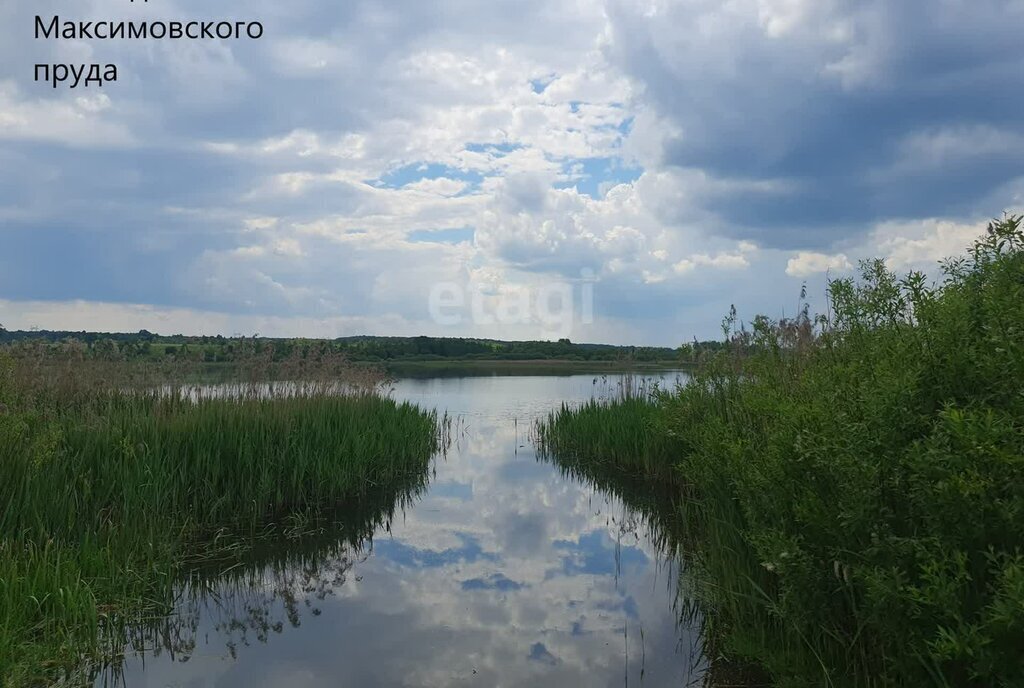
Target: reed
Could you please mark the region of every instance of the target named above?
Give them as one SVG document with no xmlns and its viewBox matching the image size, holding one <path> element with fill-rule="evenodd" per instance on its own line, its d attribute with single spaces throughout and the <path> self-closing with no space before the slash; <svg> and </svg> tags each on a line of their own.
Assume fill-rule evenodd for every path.
<svg viewBox="0 0 1024 688">
<path fill-rule="evenodd" d="M 352 576 L 354 567 L 371 555 L 374 534 L 380 529 L 389 530 L 397 514 L 415 502 L 427 487 L 427 473 L 412 473 L 372 489 L 360 499 L 313 515 L 295 515 L 264 527 L 255 538 L 240 539 L 221 534 L 215 547 L 191 553 L 175 583 L 174 613 L 154 616 L 119 628 L 109 643 L 120 650 L 105 665 L 92 667 L 82 676 L 90 686 L 124 686 L 122 657 L 134 652 L 159 656 L 166 653 L 184 662 L 204 642 L 199 622 L 214 626 L 232 657 L 240 647 L 283 633 L 302 624 L 304 616 L 321 614 L 322 603 Z"/>
<path fill-rule="evenodd" d="M 41 385 L 38 370 L 24 370 L 25 358 L 0 354 L 0 677 L 7 686 L 48 681 L 116 649 L 110 642 L 130 620 L 167 611 L 175 581 L 185 567 L 255 536 L 270 524 L 316 517 L 371 498 L 390 485 L 424 479 L 432 456 L 444 440 L 445 419 L 377 393 L 372 385 L 320 381 L 276 390 L 254 383 L 211 394 L 201 388 L 174 385 L 142 388 L 109 384 L 109 369 L 102 367 L 107 384 L 53 380 Z"/>
<path fill-rule="evenodd" d="M 547 455 L 557 456 L 564 465 L 585 462 L 594 470 L 603 467 L 612 470 L 645 475 L 663 474 L 669 479 L 673 478 L 672 463 L 665 460 L 671 441 L 664 434 L 656 431 L 657 409 L 648 397 L 628 396 L 612 401 L 592 400 L 577 406 L 564 404 L 534 428 L 534 439 Z"/>
<path fill-rule="evenodd" d="M 669 480 L 681 490 L 674 517 L 687 564 L 687 593 L 700 600 L 714 654 L 758 663 L 779 686 L 1024 685 L 1024 421 L 1024 234 L 1019 217 L 995 221 L 964 257 L 944 263 L 942 283 L 929 286 L 922 274 L 896 277 L 879 261 L 864 263 L 860 281 L 838 280 L 830 285 L 830 312 L 812 319 L 805 310 L 794 320 L 755 319 L 749 330 L 729 314 L 724 353 L 697 372 L 687 385 L 642 401 L 626 399 L 559 411 L 537 433 L 557 460 L 573 465 L 614 463 L 656 489 Z"/>
</svg>

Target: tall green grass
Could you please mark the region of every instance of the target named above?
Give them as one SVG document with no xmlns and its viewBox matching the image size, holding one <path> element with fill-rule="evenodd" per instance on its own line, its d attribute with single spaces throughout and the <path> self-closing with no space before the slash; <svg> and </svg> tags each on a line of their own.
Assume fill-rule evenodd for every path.
<svg viewBox="0 0 1024 688">
<path fill-rule="evenodd" d="M 592 400 L 576 406 L 564 404 L 535 429 L 535 438 L 544 451 L 559 458 L 563 466 L 577 465 L 591 473 L 604 471 L 651 476 L 661 473 L 669 482 L 675 478 L 671 465 L 663 459 L 672 443 L 664 434 L 653 431 L 658 412 L 649 397 L 629 394 L 613 401 L 615 412 L 609 414 L 607 401 Z"/>
<path fill-rule="evenodd" d="M 392 485 L 423 478 L 442 437 L 444 419 L 371 392 L 311 386 L 284 397 L 254 393 L 216 398 L 200 397 L 178 387 L 145 392 L 98 387 L 70 394 L 60 385 L 27 385 L 10 357 L 0 358 L 0 683 L 15 686 L 48 681 L 94 656 L 118 650 L 108 642 L 128 620 L 166 611 L 177 575 L 198 557 L 215 556 L 219 547 L 264 529 L 268 523 L 314 517 L 367 499 Z"/>
<path fill-rule="evenodd" d="M 296 516 L 265 526 L 255 539 L 218 544 L 213 551 L 204 551 L 190 557 L 185 571 L 176 578 L 173 614 L 153 616 L 122 627 L 114 642 L 125 649 L 124 655 L 143 652 L 156 656 L 167 654 L 186 662 L 204 640 L 199 627 L 214 628 L 225 649 L 234 656 L 241 647 L 263 641 L 301 625 L 305 617 L 320 615 L 323 602 L 354 574 L 353 569 L 370 554 L 373 534 L 380 528 L 388 529 L 399 510 L 411 505 L 427 487 L 427 472 L 410 473 L 369 490 L 359 499 L 312 516 Z M 124 686 L 124 663 L 118 655 L 110 662 L 83 675 L 91 686 Z"/>
<path fill-rule="evenodd" d="M 931 286 L 920 273 L 898 278 L 877 261 L 864 264 L 860 281 L 838 280 L 830 284 L 830 310 L 814 320 L 805 312 L 791 322 L 756 318 L 750 330 L 727 318 L 728 351 L 698 372 L 689 384 L 648 402 L 644 409 L 633 399 L 558 413 L 540 433 L 556 456 L 575 461 L 613 461 L 659 485 L 668 471 L 685 490 L 677 522 L 689 551 L 691 591 L 706 610 L 714 652 L 758 662 L 780 685 L 811 686 L 937 685 L 960 686 L 1024 685 L 1024 240 L 1019 217 L 996 222 L 964 257 L 944 263 L 941 283 Z"/>
</svg>

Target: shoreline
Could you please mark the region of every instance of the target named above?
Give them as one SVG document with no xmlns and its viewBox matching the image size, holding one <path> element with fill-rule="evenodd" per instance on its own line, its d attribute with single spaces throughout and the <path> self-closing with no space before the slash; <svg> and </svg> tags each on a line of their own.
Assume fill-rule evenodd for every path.
<svg viewBox="0 0 1024 688">
<path fill-rule="evenodd" d="M 559 359 L 513 360 L 469 359 L 448 359 L 444 360 L 395 360 L 376 362 L 353 362 L 357 365 L 378 365 L 390 375 L 399 378 L 412 378 L 478 376 L 556 375 L 573 374 L 596 374 L 642 372 L 685 372 L 693 369 L 693 365 L 678 361 L 582 361 Z"/>
</svg>

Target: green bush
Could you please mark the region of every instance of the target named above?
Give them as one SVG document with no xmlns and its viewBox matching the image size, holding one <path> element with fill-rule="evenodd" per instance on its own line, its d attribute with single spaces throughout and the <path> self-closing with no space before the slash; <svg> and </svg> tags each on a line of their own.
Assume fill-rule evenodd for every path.
<svg viewBox="0 0 1024 688">
<path fill-rule="evenodd" d="M 898 279 L 879 260 L 863 264 L 861 281 L 837 280 L 830 285 L 830 315 L 812 320 L 805 311 L 796 320 L 776 322 L 756 317 L 750 330 L 736 328 L 735 315 L 727 319 L 728 347 L 685 386 L 657 398 L 650 428 L 664 440 L 646 441 L 692 490 L 695 498 L 683 500 L 681 525 L 693 546 L 690 574 L 708 617 L 715 651 L 758 662 L 784 685 L 1024 685 L 1024 238 L 1019 217 L 993 223 L 966 257 L 943 264 L 943 282 L 930 288 L 920 273 Z M 605 422 L 591 412 L 588 428 L 611 424 L 621 406 L 604 407 Z M 588 453 L 586 438 L 575 439 L 575 456 Z M 555 418 L 549 436 L 571 421 Z M 605 448 L 591 456 L 615 456 Z M 646 471 L 655 480 L 664 471 Z"/>
</svg>

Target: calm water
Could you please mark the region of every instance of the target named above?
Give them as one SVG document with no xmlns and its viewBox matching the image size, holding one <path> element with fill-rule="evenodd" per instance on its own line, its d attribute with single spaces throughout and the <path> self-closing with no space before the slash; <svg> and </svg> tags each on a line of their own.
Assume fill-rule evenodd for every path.
<svg viewBox="0 0 1024 688">
<path fill-rule="evenodd" d="M 461 418 L 457 440 L 445 456 L 437 457 L 429 483 L 357 550 L 330 533 L 291 542 L 292 549 L 199 585 L 183 586 L 176 622 L 146 638 L 144 650 L 128 656 L 118 676 L 104 675 L 98 685 L 217 687 L 422 686 L 687 686 L 702 673 L 697 630 L 680 624 L 673 609 L 676 569 L 652 543 L 646 526 L 616 498 L 564 476 L 551 464 L 537 461 L 528 433 L 533 420 L 561 404 L 614 393 L 621 378 L 584 375 L 567 377 L 481 377 L 399 381 L 393 395 Z"/>
</svg>

